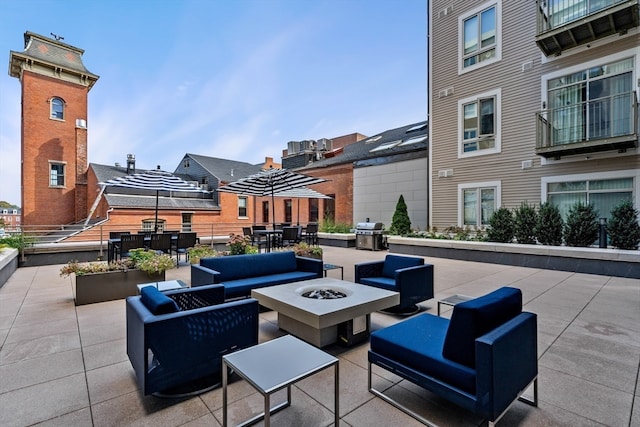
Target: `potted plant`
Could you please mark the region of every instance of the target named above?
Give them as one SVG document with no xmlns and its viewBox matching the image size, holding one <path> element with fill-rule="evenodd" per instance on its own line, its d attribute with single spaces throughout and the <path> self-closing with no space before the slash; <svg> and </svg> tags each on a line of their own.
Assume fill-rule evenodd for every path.
<svg viewBox="0 0 640 427">
<path fill-rule="evenodd" d="M 136 249 L 131 252 L 131 257 L 127 259 L 109 263 L 103 262 L 93 262 L 83 263 L 73 260 L 61 268 L 60 275 L 64 277 L 74 275 L 74 292 L 76 305 L 79 305 L 118 299 L 137 294 L 137 285 L 150 282 L 165 281 L 165 271 L 176 266 L 175 260 L 168 255 L 142 249 Z"/>
<path fill-rule="evenodd" d="M 238 234 L 231 233 L 229 236 L 230 238 L 226 245 L 230 248 L 229 255 L 233 255 L 252 254 L 258 253 L 258 248 L 251 245 L 251 240 L 250 236 L 246 236 Z"/>
<path fill-rule="evenodd" d="M 197 245 L 187 249 L 190 264 L 198 264 L 201 258 L 206 258 L 218 256 L 220 254 L 215 249 L 210 246 L 206 245 L 197 244 Z"/>
<path fill-rule="evenodd" d="M 297 257 L 298 256 L 318 259 L 322 260 L 323 256 L 323 249 L 319 246 L 311 246 L 304 242 L 299 242 L 293 246 L 293 249 Z"/>
</svg>

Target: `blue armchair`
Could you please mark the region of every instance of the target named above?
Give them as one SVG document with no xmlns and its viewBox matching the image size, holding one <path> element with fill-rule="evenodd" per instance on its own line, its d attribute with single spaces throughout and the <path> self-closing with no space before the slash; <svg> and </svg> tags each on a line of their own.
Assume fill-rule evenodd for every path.
<svg viewBox="0 0 640 427">
<path fill-rule="evenodd" d="M 400 314 L 412 314 L 420 310 L 416 304 L 434 297 L 434 267 L 430 264 L 425 264 L 423 258 L 392 255 L 387 255 L 384 261 L 378 261 L 355 264 L 355 282 L 400 293 L 400 304 L 384 311 Z"/>
<path fill-rule="evenodd" d="M 504 287 L 484 296 L 455 305 L 451 320 L 426 313 L 372 333 L 368 355 L 369 364 L 368 385 L 369 391 L 427 425 L 429 421 L 378 390 L 372 387 L 372 364 L 379 366 L 457 405 L 485 418 L 491 424 L 497 422 L 514 400 L 519 399 L 537 407 L 537 319 L 535 314 L 522 311 L 522 296 L 519 289 Z M 520 395 L 533 383 L 533 399 L 525 399 Z"/>
<path fill-rule="evenodd" d="M 162 293 L 152 286 L 142 288 L 140 296 L 128 297 L 126 301 L 127 353 L 136 374 L 138 385 L 144 395 L 154 394 L 179 395 L 203 391 L 219 384 L 221 377 L 221 359 L 223 355 L 258 343 L 259 304 L 254 298 L 224 304 L 224 287 L 220 285 L 210 285 Z"/>
</svg>

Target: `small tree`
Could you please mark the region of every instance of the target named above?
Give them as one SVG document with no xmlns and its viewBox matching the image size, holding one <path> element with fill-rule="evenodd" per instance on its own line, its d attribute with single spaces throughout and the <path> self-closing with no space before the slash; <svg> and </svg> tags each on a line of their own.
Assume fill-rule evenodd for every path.
<svg viewBox="0 0 640 427">
<path fill-rule="evenodd" d="M 392 223 L 390 229 L 390 233 L 398 235 L 407 235 L 410 231 L 411 222 L 408 214 L 407 207 L 402 194 L 401 194 L 398 200 L 394 214 L 392 219 Z"/>
<path fill-rule="evenodd" d="M 558 207 L 548 202 L 544 202 L 540 206 L 538 211 L 537 220 L 534 232 L 537 239 L 542 245 L 551 245 L 560 246 L 562 243 L 562 238 L 564 223 Z"/>
<path fill-rule="evenodd" d="M 508 243 L 512 242 L 514 235 L 514 219 L 511 210 L 504 207 L 501 207 L 493 213 L 489 221 L 490 228 L 487 231 L 487 237 L 488 241 L 495 242 Z"/>
<path fill-rule="evenodd" d="M 568 246 L 577 247 L 589 247 L 598 237 L 599 226 L 597 221 L 598 213 L 591 204 L 585 204 L 578 202 L 570 208 L 564 228 L 564 241 Z"/>
<path fill-rule="evenodd" d="M 514 227 L 514 234 L 518 243 L 527 244 L 536 244 L 535 233 L 535 228 L 537 221 L 537 215 L 535 207 L 536 206 L 530 205 L 525 201 L 520 204 L 520 206 L 515 210 Z"/>
<path fill-rule="evenodd" d="M 617 205 L 611 212 L 611 217 L 608 224 L 607 229 L 611 239 L 611 246 L 621 249 L 638 249 L 640 241 L 640 225 L 638 222 L 638 210 L 636 210 L 630 200 L 626 200 Z"/>
</svg>

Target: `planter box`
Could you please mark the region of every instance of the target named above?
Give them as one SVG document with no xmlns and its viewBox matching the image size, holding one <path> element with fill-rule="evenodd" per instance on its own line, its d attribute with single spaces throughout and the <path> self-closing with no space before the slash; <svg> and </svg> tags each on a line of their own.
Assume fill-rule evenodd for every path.
<svg viewBox="0 0 640 427">
<path fill-rule="evenodd" d="M 165 280 L 165 272 L 151 275 L 145 272 L 138 270 L 128 270 L 126 271 L 119 271 L 107 272 L 75 276 L 74 285 L 74 289 L 75 305 L 82 305 L 126 298 L 128 296 L 138 295 L 137 285 L 143 283 Z"/>
</svg>

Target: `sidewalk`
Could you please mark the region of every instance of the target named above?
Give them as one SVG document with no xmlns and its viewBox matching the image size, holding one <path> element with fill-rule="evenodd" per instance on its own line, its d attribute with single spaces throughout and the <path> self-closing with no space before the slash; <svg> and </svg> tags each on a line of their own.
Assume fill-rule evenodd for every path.
<svg viewBox="0 0 640 427">
<path fill-rule="evenodd" d="M 176 400 L 141 396 L 137 390 L 133 371 L 126 355 L 124 300 L 81 306 L 74 305 L 70 278 L 60 278 L 58 266 L 19 268 L 0 290 L 0 425 L 93 426 L 155 425 L 170 426 L 220 426 L 222 395 L 220 388 L 193 398 Z M 457 293 L 478 296 L 505 285 L 521 288 L 526 310 L 538 313 L 539 408 L 516 402 L 498 425 L 507 426 L 593 425 L 640 426 L 640 280 L 435 258 L 424 258 L 435 266 L 436 298 L 422 304 L 423 310 L 435 314 L 438 300 Z M 340 418 L 343 426 L 419 426 L 416 421 L 368 392 L 366 376 L 368 343 L 352 348 L 333 346 L 324 349 L 340 358 Z M 333 372 L 324 372 L 299 382 L 292 390 L 293 405 L 272 417 L 272 424 L 279 426 L 328 426 L 333 424 Z M 395 398 L 415 408 L 424 416 L 443 426 L 478 426 L 481 420 L 421 389 L 380 370 L 373 370 L 377 375 L 374 381 L 387 384 Z M 237 423 L 262 410 L 262 398 L 247 383 L 237 380 L 230 385 L 230 421 Z M 324 261 L 344 266 L 344 280 L 353 280 L 355 263 L 384 258 L 386 253 L 324 246 Z M 260 342 L 285 334 L 276 325 L 276 312 L 261 312 Z M 372 316 L 372 330 L 379 329 L 403 319 L 374 312 Z M 190 269 L 185 265 L 167 272 L 167 279 L 190 281 Z M 327 272 L 330 277 L 340 277 L 340 269 Z M 280 402 L 285 396 L 276 394 L 272 402 Z M 450 307 L 442 306 L 444 315 L 449 315 Z"/>
</svg>

